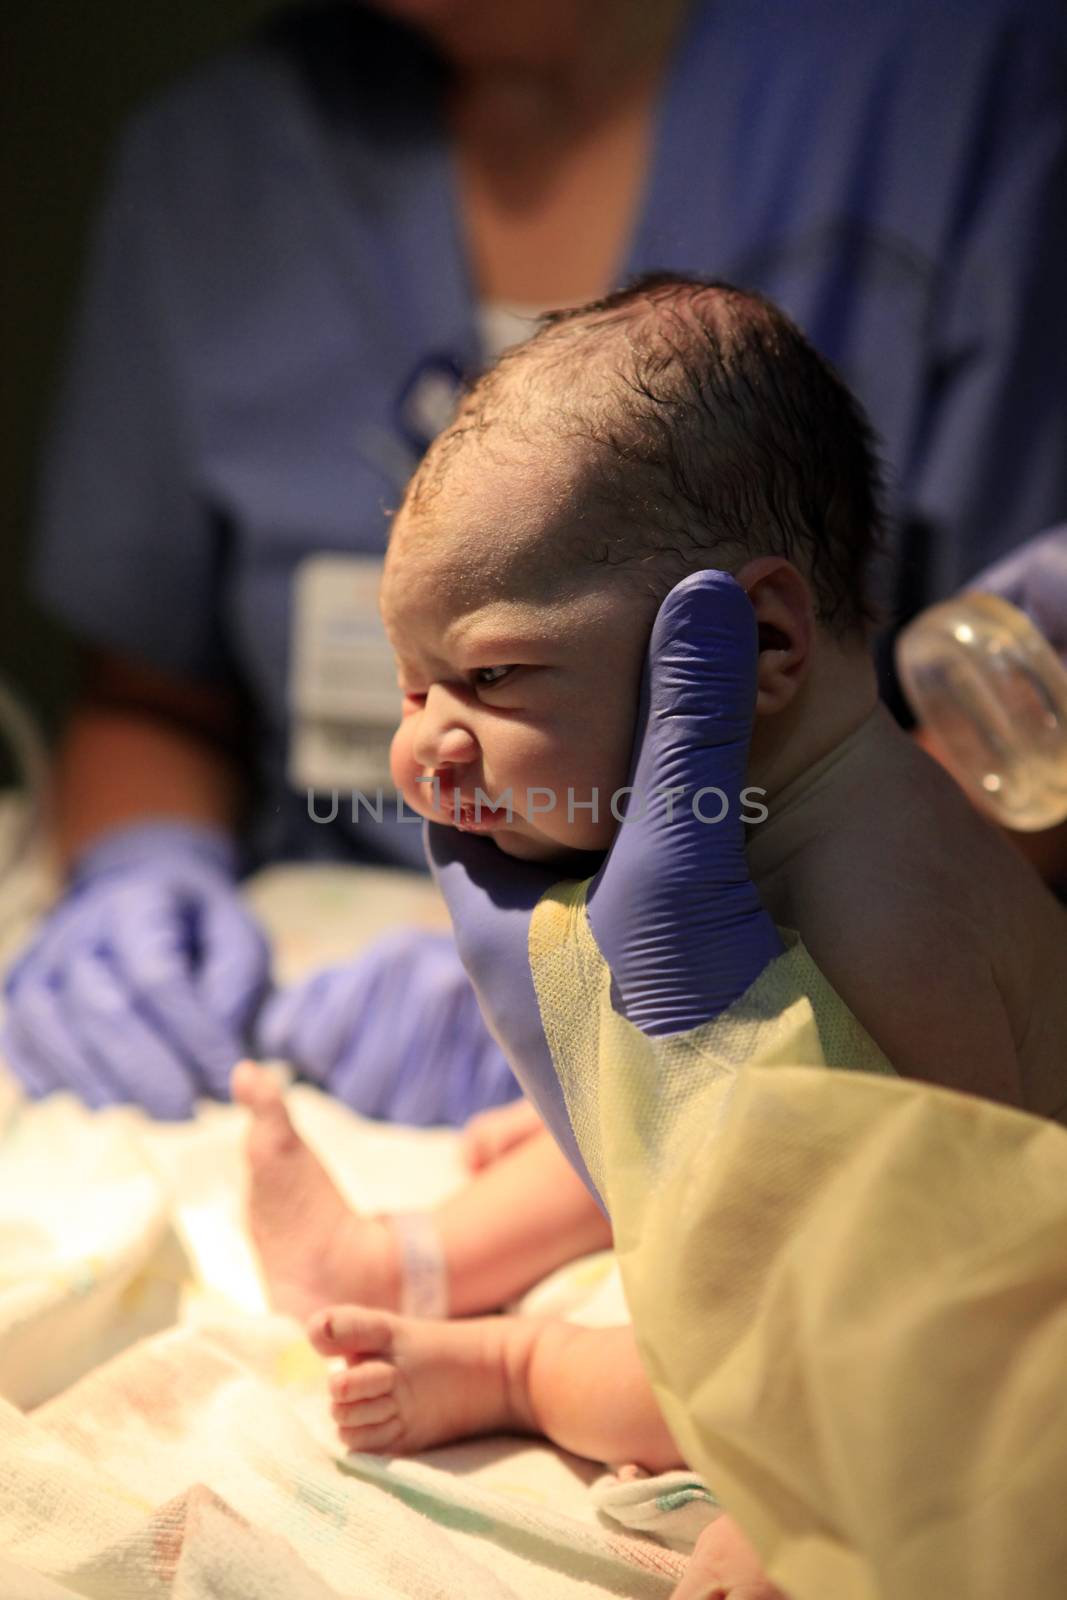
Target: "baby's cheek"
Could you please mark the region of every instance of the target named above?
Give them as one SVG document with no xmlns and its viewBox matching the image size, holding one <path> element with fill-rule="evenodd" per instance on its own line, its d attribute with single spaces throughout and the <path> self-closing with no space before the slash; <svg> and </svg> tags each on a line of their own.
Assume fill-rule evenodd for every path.
<svg viewBox="0 0 1067 1600">
<path fill-rule="evenodd" d="M 394 785 L 410 809 L 425 814 L 428 795 L 427 786 L 418 784 L 417 779 L 423 775 L 423 767 L 415 760 L 413 749 L 415 717 L 405 716 L 398 727 L 392 739 L 390 751 L 390 771 Z"/>
</svg>

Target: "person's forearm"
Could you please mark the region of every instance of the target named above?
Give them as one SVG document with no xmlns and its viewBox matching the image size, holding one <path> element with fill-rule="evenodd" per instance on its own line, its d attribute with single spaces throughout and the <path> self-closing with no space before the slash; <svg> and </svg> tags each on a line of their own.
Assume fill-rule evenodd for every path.
<svg viewBox="0 0 1067 1600">
<path fill-rule="evenodd" d="M 74 714 L 57 759 L 54 810 L 55 837 L 61 860 L 67 865 L 98 836 L 115 827 L 160 815 L 232 827 L 237 813 L 239 785 L 232 765 L 218 749 L 174 726 L 136 715 L 88 708 Z"/>
<path fill-rule="evenodd" d="M 533 1135 L 476 1176 L 437 1211 L 435 1219 L 446 1265 L 450 1314 L 459 1316 L 494 1309 L 527 1289 L 553 1269 L 585 1253 L 611 1246 L 611 1228 L 586 1188 L 548 1132 Z"/>
<path fill-rule="evenodd" d="M 243 791 L 237 765 L 225 749 L 236 723 L 230 697 L 221 691 L 181 682 L 117 657 L 91 656 L 85 690 L 70 719 L 56 758 L 53 824 L 58 854 L 67 864 L 99 835 L 121 825 L 159 816 L 233 827 L 239 811 Z"/>
<path fill-rule="evenodd" d="M 516 1422 L 529 1432 L 543 1434 L 564 1450 L 606 1463 L 634 1462 L 653 1473 L 684 1466 L 683 1458 L 663 1419 L 639 1357 L 632 1328 L 586 1328 L 565 1322 L 510 1318 L 506 1341 L 507 1380 Z"/>
</svg>

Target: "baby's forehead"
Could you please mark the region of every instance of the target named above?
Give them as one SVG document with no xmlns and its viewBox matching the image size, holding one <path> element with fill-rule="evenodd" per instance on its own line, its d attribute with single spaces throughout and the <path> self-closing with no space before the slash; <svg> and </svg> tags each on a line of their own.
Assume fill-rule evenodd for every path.
<svg viewBox="0 0 1067 1600">
<path fill-rule="evenodd" d="M 582 477 L 559 452 L 553 459 L 486 450 L 469 443 L 435 480 L 431 493 L 409 495 L 395 517 L 391 532 L 383 588 L 383 611 L 392 611 L 430 590 L 439 594 L 441 602 L 468 603 L 475 598 L 536 598 L 573 576 L 579 564 L 575 522 L 582 516 Z"/>
<path fill-rule="evenodd" d="M 562 591 L 564 576 L 558 557 L 537 540 L 493 539 L 473 529 L 468 535 L 450 534 L 439 538 L 406 536 L 402 527 L 391 541 L 382 585 L 381 610 L 389 632 L 401 639 L 407 631 L 444 635 L 471 614 L 492 612 L 505 627 L 511 618 L 518 626 L 529 612 L 541 609 Z"/>
</svg>

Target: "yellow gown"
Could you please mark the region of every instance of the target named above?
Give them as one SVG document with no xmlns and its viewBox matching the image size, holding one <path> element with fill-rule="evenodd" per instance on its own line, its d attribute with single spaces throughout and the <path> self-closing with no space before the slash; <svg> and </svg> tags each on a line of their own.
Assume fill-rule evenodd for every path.
<svg viewBox="0 0 1067 1600">
<path fill-rule="evenodd" d="M 542 1018 L 579 1146 L 609 1211 L 637 1340 L 663 1413 L 689 1464 L 702 1473 L 758 1546 L 771 1577 L 797 1600 L 1060 1600 L 1067 1591 L 1067 1129 L 1028 1115 L 899 1077 L 816 968 L 796 935 L 782 931 L 787 950 L 722 1017 L 686 1034 L 649 1038 L 613 1011 L 610 974 L 584 915 L 585 885 L 562 885 L 541 899 L 532 919 L 528 952 Z"/>
</svg>

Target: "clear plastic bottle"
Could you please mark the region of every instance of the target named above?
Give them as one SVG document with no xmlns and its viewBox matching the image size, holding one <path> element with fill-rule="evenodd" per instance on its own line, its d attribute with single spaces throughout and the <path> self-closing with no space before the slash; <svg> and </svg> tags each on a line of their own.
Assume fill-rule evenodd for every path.
<svg viewBox="0 0 1067 1600">
<path fill-rule="evenodd" d="M 971 590 L 925 611 L 901 632 L 895 648 L 899 677 L 916 716 L 947 767 L 976 804 L 1004 826 L 1021 831 L 1039 831 L 1067 819 L 1067 668 L 1023 612 L 998 596 Z"/>
</svg>

